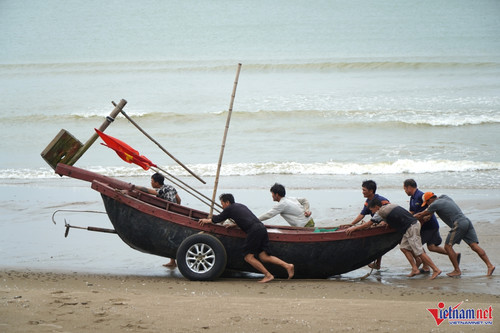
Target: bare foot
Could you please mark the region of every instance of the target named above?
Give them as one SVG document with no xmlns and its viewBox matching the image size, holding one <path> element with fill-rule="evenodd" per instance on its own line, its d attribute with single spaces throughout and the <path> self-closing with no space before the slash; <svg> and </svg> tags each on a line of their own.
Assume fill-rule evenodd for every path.
<svg viewBox="0 0 500 333">
<path fill-rule="evenodd" d="M 292 279 L 294 275 L 294 265 L 292 264 L 290 264 L 290 267 L 289 265 L 287 269 L 288 275 L 288 279 Z"/>
<path fill-rule="evenodd" d="M 270 276 L 266 276 L 262 279 L 257 282 L 261 283 L 266 283 L 273 280 L 274 278 L 274 276 L 272 275 L 268 275 Z"/>
<path fill-rule="evenodd" d="M 176 261 L 173 259 L 168 263 L 163 265 L 164 267 L 172 269 L 177 267 Z"/>
<path fill-rule="evenodd" d="M 377 262 L 373 262 L 369 264 L 368 263 L 368 267 L 374 269 L 380 270 L 380 266 L 375 263 Z"/>
<path fill-rule="evenodd" d="M 430 273 L 430 269 L 427 269 L 427 270 L 423 268 L 420 268 L 419 270 L 420 274 L 428 274 Z"/>
<path fill-rule="evenodd" d="M 493 273 L 496 267 L 494 266 L 490 267 L 489 266 L 487 276 L 491 276 Z"/>
<path fill-rule="evenodd" d="M 436 271 L 433 271 L 433 273 L 431 277 L 430 276 L 429 280 L 433 280 L 434 279 L 442 273 L 442 271 L 440 270 Z"/>
<path fill-rule="evenodd" d="M 412 277 L 417 275 L 420 274 L 420 270 L 418 268 L 416 269 L 412 269 L 411 273 L 406 276 L 408 277 Z"/>
<path fill-rule="evenodd" d="M 461 271 L 453 270 L 455 271 L 453 271 L 449 273 L 446 274 L 450 277 L 457 277 L 461 275 Z"/>
</svg>

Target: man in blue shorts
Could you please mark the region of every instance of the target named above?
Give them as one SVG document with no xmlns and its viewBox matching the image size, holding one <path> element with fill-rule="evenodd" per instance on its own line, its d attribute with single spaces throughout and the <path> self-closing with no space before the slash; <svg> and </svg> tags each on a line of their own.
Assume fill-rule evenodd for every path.
<svg viewBox="0 0 500 333">
<path fill-rule="evenodd" d="M 447 254 L 443 247 L 438 246 L 443 242 L 439 232 L 439 224 L 435 215 L 433 214 L 425 217 L 420 221 L 421 225 L 421 229 L 420 233 L 422 242 L 422 246 L 426 244 L 429 251 L 447 255 Z M 415 214 L 425 210 L 427 207 L 426 205 L 422 206 L 423 201 L 422 197 L 424 193 L 417 188 L 417 182 L 413 179 L 405 179 L 403 186 L 405 192 L 410 198 L 409 209 L 410 213 Z M 424 264 L 420 270 L 420 273 L 429 273 L 430 271 L 428 266 Z M 421 263 L 417 257 L 417 267 Z M 458 253 L 459 259 L 460 257 L 460 253 Z"/>
<path fill-rule="evenodd" d="M 264 278 L 258 281 L 262 283 L 269 282 L 275 278 L 265 267 L 262 262 L 275 264 L 281 266 L 287 270 L 288 278 L 291 279 L 294 274 L 294 265 L 287 263 L 271 254 L 269 247 L 269 240 L 267 230 L 263 223 L 244 205 L 239 203 L 235 203 L 234 198 L 232 194 L 226 193 L 219 197 L 223 210 L 220 214 L 212 217 L 213 218 L 200 219 L 199 222 L 202 225 L 206 223 L 221 223 L 228 219 L 232 219 L 247 235 L 243 248 L 244 260 L 257 270 L 264 274 Z M 236 226 L 233 223 L 226 227 Z M 257 254 L 261 262 L 255 257 Z"/>
<path fill-rule="evenodd" d="M 369 214 L 373 217 L 373 214 L 368 207 L 370 202 L 375 199 L 379 200 L 383 205 L 390 204 L 389 200 L 382 196 L 376 194 L 377 186 L 376 182 L 372 180 L 367 180 L 362 182 L 362 191 L 363 195 L 366 199 L 362 210 L 358 216 L 349 224 L 351 225 L 355 225 L 359 222 L 362 221 L 365 216 Z M 371 269 L 380 269 L 381 265 L 381 257 L 374 262 L 368 265 Z"/>
<path fill-rule="evenodd" d="M 487 276 L 491 276 L 494 272 L 495 268 L 490 261 L 486 253 L 478 244 L 478 238 L 471 221 L 466 217 L 458 206 L 451 198 L 446 195 L 442 195 L 438 197 L 432 192 L 426 192 L 423 196 L 423 205 L 429 205 L 425 211 L 415 214 L 415 217 L 420 218 L 436 213 L 451 229 L 446 239 L 446 242 L 444 247 L 454 267 L 454 271 L 447 273 L 448 276 L 455 277 L 460 276 L 461 272 L 457 258 L 457 254 L 453 249 L 453 244 L 459 244 L 462 239 L 473 249 L 485 263 L 487 267 Z"/>
</svg>

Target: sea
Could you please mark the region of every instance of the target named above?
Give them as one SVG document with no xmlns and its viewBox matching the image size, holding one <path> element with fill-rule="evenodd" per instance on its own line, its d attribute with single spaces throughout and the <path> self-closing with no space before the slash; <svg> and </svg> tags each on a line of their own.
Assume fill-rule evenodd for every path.
<svg viewBox="0 0 500 333">
<path fill-rule="evenodd" d="M 0 267 L 142 274 L 166 274 L 159 265 L 163 259 L 132 251 L 115 236 L 74 229 L 64 238 L 64 221 L 82 226 L 97 225 L 111 227 L 105 215 L 88 211 L 104 211 L 100 197 L 87 183 L 56 175 L 40 154 L 63 128 L 84 144 L 123 98 L 127 115 L 162 146 L 162 150 L 121 114 L 104 132 L 123 141 L 162 168 L 210 197 L 214 193 L 231 192 L 258 214 L 273 206 L 268 188 L 277 181 L 284 184 L 291 196 L 308 196 L 318 226 L 350 222 L 362 207 L 361 181 L 375 179 L 379 193 L 404 206 L 409 203 L 401 185 L 406 178 L 414 178 L 421 189 L 454 195 L 472 217 L 488 226 L 500 224 L 500 2 L 496 0 L 311 1 L 165 1 L 26 0 L 0 2 L 0 242 Z M 126 163 L 98 139 L 74 166 L 148 186 L 151 172 Z M 183 203 L 198 209 L 209 209 L 180 188 Z M 200 182 L 170 157 L 165 150 L 206 182 Z M 406 270 L 403 256 L 396 250 L 393 262 Z"/>
</svg>

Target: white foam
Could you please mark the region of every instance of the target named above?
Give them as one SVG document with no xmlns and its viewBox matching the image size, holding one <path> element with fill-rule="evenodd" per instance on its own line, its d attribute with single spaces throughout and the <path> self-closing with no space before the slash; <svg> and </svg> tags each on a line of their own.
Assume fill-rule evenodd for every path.
<svg viewBox="0 0 500 333">
<path fill-rule="evenodd" d="M 337 162 L 331 161 L 320 163 L 277 162 L 224 164 L 221 170 L 221 176 L 248 176 L 269 174 L 298 175 L 361 175 L 366 174 L 383 175 L 412 173 L 416 174 L 450 172 L 493 171 L 500 171 L 500 163 L 494 162 L 478 162 L 467 160 L 456 161 L 448 160 L 421 160 L 399 159 L 395 161 L 368 163 Z M 40 168 L 38 169 L 0 169 L 0 179 L 35 179 L 54 178 L 59 177 L 49 168 Z M 131 166 L 92 166 L 85 169 L 113 177 L 126 177 L 143 176 L 145 171 L 139 167 Z M 209 177 L 215 176 L 217 164 L 195 164 L 187 166 L 200 176 Z M 171 174 L 182 176 L 190 175 L 183 168 L 176 166 L 172 167 L 163 167 Z"/>
</svg>

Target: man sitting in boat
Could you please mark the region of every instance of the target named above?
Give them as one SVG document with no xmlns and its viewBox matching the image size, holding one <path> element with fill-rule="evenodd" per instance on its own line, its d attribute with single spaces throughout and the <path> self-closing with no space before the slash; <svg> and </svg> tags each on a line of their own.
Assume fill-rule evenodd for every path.
<svg viewBox="0 0 500 333">
<path fill-rule="evenodd" d="M 281 184 L 275 183 L 270 190 L 273 201 L 277 202 L 272 209 L 263 215 L 259 216 L 259 220 L 262 221 L 269 219 L 279 214 L 292 226 L 299 227 L 315 227 L 314 219 L 310 218 L 311 214 L 308 200 L 304 198 L 299 198 L 285 197 L 286 193 L 285 187 Z"/>
<path fill-rule="evenodd" d="M 383 205 L 381 201 L 377 199 L 373 199 L 368 206 L 373 215 L 370 221 L 360 225 L 350 227 L 345 231 L 348 235 L 352 234 L 356 230 L 368 228 L 373 224 L 386 223 L 393 228 L 404 234 L 400 243 L 400 248 L 408 251 L 403 251 L 412 268 L 412 272 L 407 276 L 411 277 L 417 275 L 419 271 L 416 265 L 413 255 L 419 257 L 423 263 L 429 266 L 433 271 L 430 279 L 435 279 L 442 271 L 434 264 L 432 260 L 423 250 L 420 234 L 420 224 L 416 218 L 409 212 L 401 206 L 394 204 L 389 204 Z"/>
<path fill-rule="evenodd" d="M 211 218 L 200 219 L 198 224 L 203 225 L 207 223 L 221 223 L 228 219 L 232 219 L 240 229 L 245 232 L 247 236 L 244 242 L 243 247 L 244 260 L 264 275 L 263 279 L 258 282 L 265 283 L 274 279 L 274 277 L 265 267 L 262 262 L 266 263 L 270 263 L 281 266 L 287 271 L 289 280 L 294 276 L 294 265 L 286 262 L 272 255 L 270 251 L 268 234 L 266 228 L 260 220 L 243 204 L 236 203 L 232 194 L 226 193 L 219 196 L 223 211 L 218 215 L 216 215 Z M 227 224 L 226 228 L 234 227 L 234 224 Z M 258 255 L 260 262 L 256 257 Z"/>
<path fill-rule="evenodd" d="M 137 189 L 147 193 L 155 195 L 158 197 L 166 200 L 172 202 L 179 204 L 181 203 L 181 199 L 176 190 L 173 186 L 168 184 L 164 184 L 164 179 L 165 179 L 163 175 L 157 172 L 151 176 L 151 186 L 154 188 L 152 189 L 144 187 L 137 187 Z M 175 260 L 176 259 L 171 258 L 170 262 L 162 266 L 169 268 L 174 268 L 177 266 Z"/>
</svg>

